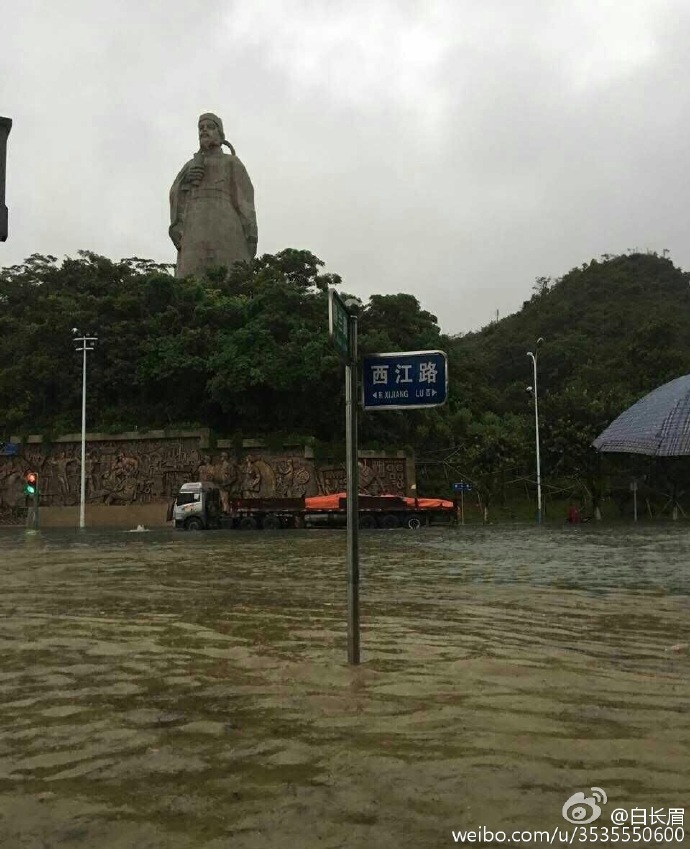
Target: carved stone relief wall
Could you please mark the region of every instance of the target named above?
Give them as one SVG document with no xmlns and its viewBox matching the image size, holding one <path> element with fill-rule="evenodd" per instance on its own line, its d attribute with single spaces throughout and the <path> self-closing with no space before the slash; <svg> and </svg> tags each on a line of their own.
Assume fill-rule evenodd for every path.
<svg viewBox="0 0 690 849">
<path fill-rule="evenodd" d="M 109 437 L 99 434 L 87 436 L 85 487 L 87 504 L 128 505 L 166 502 L 171 500 L 185 481 L 206 480 L 219 484 L 226 502 L 233 497 L 303 497 L 345 491 L 345 467 L 341 464 L 316 464 L 301 447 L 274 454 L 253 444 L 239 450 L 226 447 L 209 448 L 203 433 L 194 432 L 173 437 Z M 24 473 L 30 469 L 39 473 L 40 506 L 70 506 L 80 503 L 80 441 L 64 439 L 47 446 L 36 440 L 17 446 L 18 456 L 0 456 L 0 523 L 12 522 L 22 515 L 27 503 L 24 491 Z M 360 491 L 370 495 L 385 493 L 405 495 L 408 491 L 409 461 L 404 455 L 360 458 Z"/>
<path fill-rule="evenodd" d="M 407 463 L 405 458 L 394 457 L 392 458 L 365 458 L 359 460 L 359 489 L 361 493 L 374 496 L 384 494 L 407 495 Z M 345 491 L 346 485 L 346 471 L 344 465 L 322 466 L 319 471 L 323 482 L 322 490 L 323 494 Z"/>
</svg>

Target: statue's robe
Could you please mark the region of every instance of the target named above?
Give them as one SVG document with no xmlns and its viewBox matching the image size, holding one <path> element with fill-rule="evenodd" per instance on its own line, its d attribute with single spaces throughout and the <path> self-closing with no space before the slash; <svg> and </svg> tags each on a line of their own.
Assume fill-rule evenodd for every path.
<svg viewBox="0 0 690 849">
<path fill-rule="evenodd" d="M 219 148 L 209 153 L 199 151 L 181 170 L 170 189 L 170 206 L 171 218 L 170 235 L 178 250 L 176 277 L 181 278 L 191 274 L 201 274 L 211 266 L 232 266 L 234 262 L 251 260 L 256 254 L 257 228 L 253 186 L 245 167 L 237 156 L 224 154 Z M 199 185 L 193 185 L 187 177 L 189 169 L 201 159 L 204 165 L 204 175 Z"/>
</svg>

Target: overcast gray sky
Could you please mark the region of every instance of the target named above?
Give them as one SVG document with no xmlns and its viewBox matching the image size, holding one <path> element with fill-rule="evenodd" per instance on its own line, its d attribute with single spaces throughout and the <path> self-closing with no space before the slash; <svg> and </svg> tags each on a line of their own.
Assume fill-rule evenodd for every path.
<svg viewBox="0 0 690 849">
<path fill-rule="evenodd" d="M 82 247 L 116 259 L 135 255 L 172 263 L 176 254 L 168 236 L 168 190 L 178 170 L 197 148 L 196 118 L 204 110 L 218 113 L 255 186 L 261 253 L 293 247 L 311 250 L 361 298 L 374 293 L 412 292 L 449 333 L 473 330 L 519 309 L 537 276 L 558 276 L 602 253 L 668 249 L 675 264 L 690 268 L 690 143 L 690 0 L 210 0 L 180 1 L 11 0 L 3 6 L 0 22 L 0 113 L 15 121 L 8 143 L 7 203 L 10 210 L 10 236 L 0 247 L 0 266 L 16 264 L 34 252 L 73 256 Z"/>
</svg>

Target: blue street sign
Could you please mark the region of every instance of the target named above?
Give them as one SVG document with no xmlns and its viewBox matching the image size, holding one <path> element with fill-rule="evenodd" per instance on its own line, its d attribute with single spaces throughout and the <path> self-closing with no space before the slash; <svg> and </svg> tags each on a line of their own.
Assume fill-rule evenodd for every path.
<svg viewBox="0 0 690 849">
<path fill-rule="evenodd" d="M 19 451 L 20 445 L 16 443 L 6 443 L 0 442 L 0 455 L 5 456 L 19 456 Z"/>
<path fill-rule="evenodd" d="M 448 395 L 448 379 L 447 356 L 443 351 L 430 351 L 398 352 L 369 355 L 363 358 L 363 405 L 365 410 L 396 409 L 412 409 L 434 407 L 446 403 Z"/>
<path fill-rule="evenodd" d="M 453 484 L 453 492 L 468 492 L 472 491 L 472 485 L 466 482 L 457 482 Z"/>
</svg>

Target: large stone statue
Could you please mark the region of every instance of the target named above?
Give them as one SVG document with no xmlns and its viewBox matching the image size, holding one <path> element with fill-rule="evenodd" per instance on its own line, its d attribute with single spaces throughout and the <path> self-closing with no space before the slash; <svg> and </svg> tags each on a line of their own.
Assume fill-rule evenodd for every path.
<svg viewBox="0 0 690 849">
<path fill-rule="evenodd" d="M 255 257 L 258 237 L 253 187 L 246 169 L 225 137 L 222 120 L 211 112 L 200 115 L 198 124 L 200 149 L 182 168 L 170 190 L 171 223 L 169 234 L 178 251 L 176 278 L 202 273 L 211 266 L 231 266 L 238 261 L 246 261 Z M 224 144 L 229 147 L 232 155 L 225 155 L 220 147 Z"/>
</svg>

